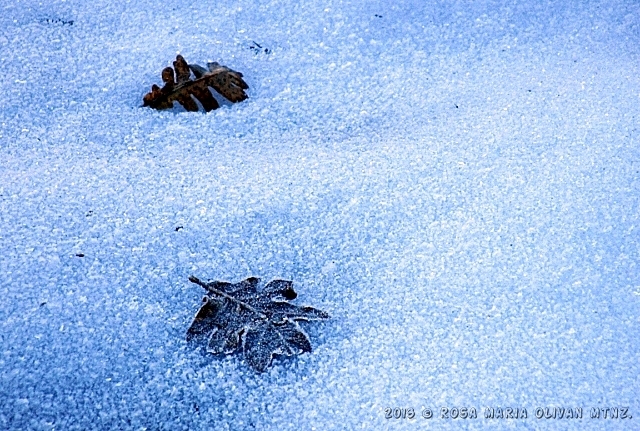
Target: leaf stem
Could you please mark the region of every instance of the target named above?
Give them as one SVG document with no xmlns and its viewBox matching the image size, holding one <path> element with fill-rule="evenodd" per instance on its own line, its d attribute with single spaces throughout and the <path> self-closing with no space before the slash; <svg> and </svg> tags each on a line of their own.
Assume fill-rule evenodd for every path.
<svg viewBox="0 0 640 431">
<path fill-rule="evenodd" d="M 189 276 L 189 281 L 190 281 L 201 286 L 211 293 L 221 296 L 231 301 L 236 303 L 249 310 L 261 317 L 262 319 L 269 320 L 269 318 L 265 314 L 261 312 L 257 309 L 250 305 L 244 302 L 239 300 L 228 294 L 211 286 L 210 284 L 203 281 L 194 276 Z"/>
</svg>

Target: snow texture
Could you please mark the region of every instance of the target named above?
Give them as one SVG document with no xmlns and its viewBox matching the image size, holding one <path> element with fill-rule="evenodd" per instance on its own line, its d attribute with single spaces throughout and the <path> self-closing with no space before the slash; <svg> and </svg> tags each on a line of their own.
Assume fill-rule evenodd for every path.
<svg viewBox="0 0 640 431">
<path fill-rule="evenodd" d="M 148 429 L 189 430 L 640 429 L 640 160 L 638 123 L 640 111 L 640 4 L 633 0 L 570 1 L 456 0 L 339 1 L 281 0 L 160 1 L 0 0 L 0 296 L 0 430 Z M 188 346 L 184 336 L 204 293 L 188 276 L 236 282 L 250 276 L 294 280 L 300 302 L 329 312 L 332 320 L 305 326 L 314 348 L 312 353 L 277 360 L 263 375 L 251 371 L 240 356 L 215 357 Z M 245 74 L 250 99 L 207 114 L 141 108 L 142 98 L 178 53 L 197 65 L 213 60 Z M 479 419 L 420 419 L 422 408 L 477 407 Z M 584 407 L 583 420 L 535 419 L 535 407 Z M 486 407 L 527 407 L 528 419 L 483 419 Z M 627 406 L 633 419 L 589 419 L 589 408 Z M 415 408 L 416 419 L 385 419 L 385 408 Z"/>
</svg>

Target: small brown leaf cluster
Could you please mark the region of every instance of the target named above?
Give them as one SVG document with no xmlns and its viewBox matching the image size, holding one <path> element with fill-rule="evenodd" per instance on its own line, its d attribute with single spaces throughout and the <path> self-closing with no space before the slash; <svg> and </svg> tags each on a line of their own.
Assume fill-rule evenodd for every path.
<svg viewBox="0 0 640 431">
<path fill-rule="evenodd" d="M 239 102 L 248 98 L 245 91 L 249 87 L 242 78 L 242 73 L 234 71 L 215 62 L 207 64 L 207 69 L 195 64 L 189 65 L 182 56 L 178 55 L 173 63 L 174 68 L 168 67 L 162 71 L 162 80 L 166 84 L 161 88 L 154 84 L 150 92 L 143 97 L 143 106 L 148 106 L 155 109 L 168 109 L 173 107 L 173 102 L 177 101 L 188 111 L 199 111 L 196 99 L 206 112 L 217 109 L 220 105 L 209 89 L 212 88 L 223 97 L 233 103 Z M 193 72 L 195 79 L 190 78 Z"/>
</svg>

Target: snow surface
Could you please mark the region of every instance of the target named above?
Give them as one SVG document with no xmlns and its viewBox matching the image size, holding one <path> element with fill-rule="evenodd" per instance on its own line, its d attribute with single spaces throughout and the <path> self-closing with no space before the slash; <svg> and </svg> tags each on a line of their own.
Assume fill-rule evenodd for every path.
<svg viewBox="0 0 640 431">
<path fill-rule="evenodd" d="M 639 108 L 640 4 L 636 1 L 342 1 L 278 0 L 162 1 L 0 0 L 0 18 L 0 306 L 0 430 L 147 429 L 151 430 L 640 429 L 640 195 Z M 266 374 L 253 373 L 239 355 L 217 358 L 185 344 L 185 334 L 204 292 L 187 277 L 235 281 L 251 276 L 292 279 L 299 294 L 297 301 L 331 312 L 332 320 L 305 325 L 315 351 L 297 357 L 276 359 Z M 142 97 L 179 52 L 191 63 L 215 61 L 245 73 L 250 99 L 207 114 L 141 109 Z M 420 419 L 422 408 L 477 407 L 478 420 Z M 538 420 L 533 413 L 536 407 L 584 407 L 583 420 Z M 485 407 L 527 407 L 528 419 L 488 420 L 482 416 Z M 627 406 L 633 419 L 590 420 L 589 408 Z M 385 419 L 385 407 L 415 408 L 416 419 Z"/>
</svg>

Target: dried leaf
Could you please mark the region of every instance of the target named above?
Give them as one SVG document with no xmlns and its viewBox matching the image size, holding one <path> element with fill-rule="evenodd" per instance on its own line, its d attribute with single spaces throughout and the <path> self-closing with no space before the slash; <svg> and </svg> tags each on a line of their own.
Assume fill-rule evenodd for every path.
<svg viewBox="0 0 640 431">
<path fill-rule="evenodd" d="M 207 289 L 208 295 L 203 298 L 203 303 L 187 332 L 187 341 L 207 342 L 207 350 L 213 354 L 233 353 L 242 347 L 247 363 L 258 372 L 263 372 L 269 366 L 274 355 L 278 354 L 290 356 L 313 350 L 309 339 L 296 321 L 304 321 L 326 319 L 330 316 L 323 311 L 310 307 L 297 306 L 286 301 L 295 299 L 297 295 L 290 280 L 273 280 L 261 290 L 256 289 L 260 279 L 252 277 L 235 284 L 224 282 L 204 282 L 192 276 L 189 280 Z"/>
<path fill-rule="evenodd" d="M 188 111 L 198 111 L 197 99 L 206 112 L 219 108 L 219 104 L 210 91 L 210 87 L 225 98 L 234 103 L 242 101 L 248 97 L 245 91 L 249 87 L 242 78 L 242 73 L 234 71 L 217 63 L 208 63 L 208 70 L 198 65 L 189 65 L 182 56 L 178 55 L 173 63 L 174 68 L 168 67 L 162 71 L 162 80 L 166 84 L 161 88 L 154 84 L 150 92 L 143 97 L 143 106 L 148 106 L 155 109 L 168 109 L 173 107 L 173 102 L 177 101 Z M 196 80 L 191 79 L 192 71 Z"/>
</svg>

